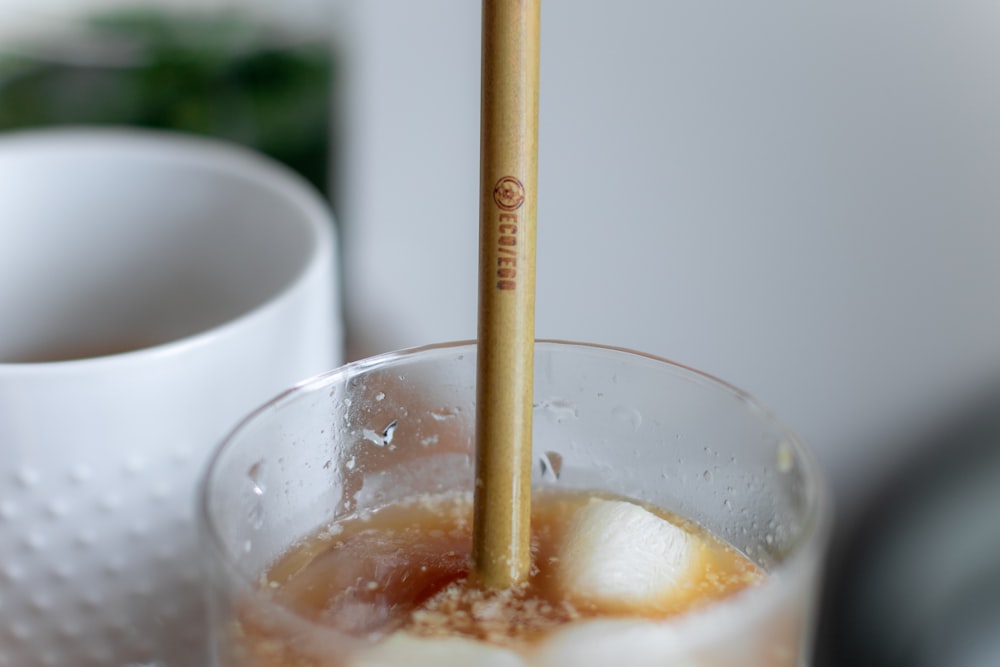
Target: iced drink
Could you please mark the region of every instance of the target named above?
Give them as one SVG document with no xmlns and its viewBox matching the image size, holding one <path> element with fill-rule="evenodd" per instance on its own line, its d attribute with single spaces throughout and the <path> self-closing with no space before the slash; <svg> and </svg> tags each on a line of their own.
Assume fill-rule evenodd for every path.
<svg viewBox="0 0 1000 667">
<path fill-rule="evenodd" d="M 814 588 L 825 534 L 826 508 L 812 464 L 797 440 L 747 396 L 715 380 L 661 360 L 617 350 L 561 343 L 538 343 L 534 442 L 538 463 L 532 501 L 532 572 L 526 584 L 506 591 L 484 591 L 470 578 L 475 346 L 445 346 L 388 356 L 342 369 L 295 389 L 250 417 L 221 449 L 205 478 L 203 523 L 211 580 L 217 665 L 250 667 L 529 666 L 801 665 L 806 662 Z"/>
</svg>

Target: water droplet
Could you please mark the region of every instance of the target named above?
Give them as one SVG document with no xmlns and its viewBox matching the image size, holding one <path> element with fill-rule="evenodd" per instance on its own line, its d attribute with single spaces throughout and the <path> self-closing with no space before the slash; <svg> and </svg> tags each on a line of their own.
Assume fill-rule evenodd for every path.
<svg viewBox="0 0 1000 667">
<path fill-rule="evenodd" d="M 533 407 L 537 410 L 542 411 L 559 423 L 568 419 L 574 419 L 578 418 L 578 408 L 570 402 L 561 398 L 549 399 L 536 403 Z"/>
<path fill-rule="evenodd" d="M 387 445 L 391 444 L 396 429 L 398 425 L 398 420 L 393 420 L 383 429 L 382 436 L 385 444 Z"/>
<path fill-rule="evenodd" d="M 395 431 L 398 425 L 398 420 L 394 419 L 379 432 L 369 429 L 363 429 L 362 433 L 364 438 L 377 446 L 382 447 L 390 445 L 393 439 Z"/>
<path fill-rule="evenodd" d="M 249 518 L 252 530 L 260 530 L 264 524 L 264 510 L 260 502 L 254 503 L 249 512 Z"/>
<path fill-rule="evenodd" d="M 436 421 L 445 421 L 457 417 L 460 411 L 458 408 L 445 408 L 438 411 L 431 411 L 430 413 L 432 418 Z"/>
<path fill-rule="evenodd" d="M 782 473 L 790 473 L 794 467 L 795 461 L 794 453 L 791 445 L 787 441 L 783 441 L 778 445 L 776 453 L 778 470 Z"/>
<path fill-rule="evenodd" d="M 730 499 L 726 498 L 723 502 L 724 506 L 727 510 L 732 511 L 733 507 L 732 501 Z"/>
<path fill-rule="evenodd" d="M 383 401 L 386 397 L 385 393 L 380 391 L 375 396 L 375 400 L 381 402 L 379 401 Z"/>
<path fill-rule="evenodd" d="M 252 541 L 248 539 L 244 542 L 243 546 L 243 550 L 245 553 L 249 553 L 252 551 L 253 547 Z"/>
<path fill-rule="evenodd" d="M 561 474 L 561 470 L 563 463 L 563 458 L 561 454 L 553 451 L 547 451 L 539 457 L 539 462 L 541 474 L 543 480 L 553 482 L 558 480 Z"/>
<path fill-rule="evenodd" d="M 252 492 L 257 496 L 263 496 L 266 490 L 265 486 L 260 480 L 263 470 L 264 460 L 259 460 L 251 465 L 247 472 L 248 477 L 252 483 Z"/>
<path fill-rule="evenodd" d="M 711 482 L 713 478 L 713 474 L 711 470 L 705 470 L 702 475 L 703 479 L 707 482 Z"/>
<path fill-rule="evenodd" d="M 420 444 L 425 447 L 426 447 L 438 444 L 439 440 L 439 436 L 437 434 L 421 439 Z"/>
<path fill-rule="evenodd" d="M 640 427 L 642 423 L 642 415 L 636 408 L 624 406 L 617 406 L 613 409 L 612 413 L 616 418 L 630 425 L 633 430 L 637 431 Z"/>
</svg>

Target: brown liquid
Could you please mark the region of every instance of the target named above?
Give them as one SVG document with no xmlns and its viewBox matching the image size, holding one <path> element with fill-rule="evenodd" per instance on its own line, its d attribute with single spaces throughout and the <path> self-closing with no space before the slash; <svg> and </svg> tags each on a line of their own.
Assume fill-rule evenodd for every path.
<svg viewBox="0 0 1000 667">
<path fill-rule="evenodd" d="M 286 554 L 266 574 L 261 583 L 277 602 L 304 618 L 354 636 L 377 638 L 401 630 L 413 635 L 430 637 L 461 636 L 515 648 L 528 646 L 556 628 L 570 622 L 599 617 L 667 617 L 709 604 L 763 579 L 763 572 L 737 551 L 686 520 L 646 507 L 700 538 L 700 565 L 678 593 L 639 609 L 616 605 L 572 604 L 557 593 L 554 577 L 562 536 L 571 514 L 595 496 L 577 492 L 544 490 L 534 493 L 532 513 L 532 573 L 526 585 L 500 592 L 484 592 L 469 583 L 470 566 L 472 501 L 468 494 L 444 494 L 389 506 L 362 517 L 351 518 L 320 532 Z M 319 663 L 297 658 L 289 645 L 275 652 L 274 636 L 255 648 L 253 623 L 245 623 L 240 632 L 249 649 L 248 664 L 274 666 L 338 664 L 336 660 Z"/>
</svg>

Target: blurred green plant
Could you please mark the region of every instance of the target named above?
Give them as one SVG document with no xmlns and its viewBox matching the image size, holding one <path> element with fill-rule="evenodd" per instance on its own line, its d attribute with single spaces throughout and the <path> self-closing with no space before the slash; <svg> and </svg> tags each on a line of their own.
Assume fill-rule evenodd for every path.
<svg viewBox="0 0 1000 667">
<path fill-rule="evenodd" d="M 50 57 L 43 48 L 17 53 L 0 53 L 0 130 L 71 124 L 126 125 L 175 130 L 216 137 L 254 148 L 294 168 L 323 193 L 329 194 L 331 100 L 333 65 L 331 44 L 321 39 L 304 40 L 239 16 L 187 16 L 158 13 L 152 10 L 133 10 L 95 16 L 84 23 L 80 57 Z"/>
</svg>

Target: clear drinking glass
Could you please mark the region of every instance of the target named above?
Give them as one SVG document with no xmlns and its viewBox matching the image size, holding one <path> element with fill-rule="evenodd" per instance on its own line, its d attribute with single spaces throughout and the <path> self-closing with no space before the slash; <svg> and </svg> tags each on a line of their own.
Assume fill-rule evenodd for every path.
<svg viewBox="0 0 1000 667">
<path fill-rule="evenodd" d="M 672 620 L 567 626 L 523 657 L 523 665 L 628 666 L 779 666 L 808 664 L 814 608 L 830 519 L 830 500 L 815 461 L 800 440 L 750 396 L 708 375 L 662 359 L 620 349 L 574 343 L 541 341 L 536 344 L 533 442 L 534 484 L 610 492 L 652 504 L 692 519 L 736 548 L 768 572 L 766 583 Z M 414 495 L 473 487 L 476 344 L 454 343 L 382 355 L 342 367 L 293 388 L 247 417 L 220 446 L 204 475 L 199 501 L 200 527 L 207 572 L 215 665 L 229 667 L 325 667 L 380 664 L 363 659 L 370 641 L 309 622 L 276 603 L 258 583 L 266 569 L 291 546 L 324 526 Z"/>
</svg>

